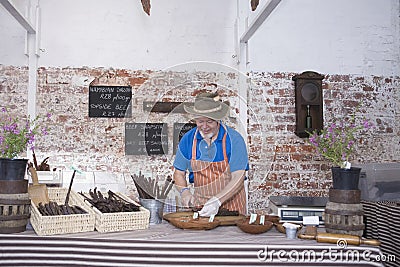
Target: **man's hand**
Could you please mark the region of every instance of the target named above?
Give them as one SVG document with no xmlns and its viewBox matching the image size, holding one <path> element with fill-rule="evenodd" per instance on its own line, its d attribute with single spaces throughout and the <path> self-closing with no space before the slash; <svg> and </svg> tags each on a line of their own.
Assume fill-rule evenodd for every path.
<svg viewBox="0 0 400 267">
<path fill-rule="evenodd" d="M 219 208 L 221 205 L 221 204 L 220 200 L 216 197 L 212 197 L 207 201 L 203 207 L 199 212 L 199 215 L 205 217 L 209 217 L 218 213 Z"/>
<path fill-rule="evenodd" d="M 189 189 L 185 190 L 184 190 L 181 195 L 181 201 L 182 207 L 191 207 L 191 206 L 193 203 L 193 196 Z"/>
</svg>

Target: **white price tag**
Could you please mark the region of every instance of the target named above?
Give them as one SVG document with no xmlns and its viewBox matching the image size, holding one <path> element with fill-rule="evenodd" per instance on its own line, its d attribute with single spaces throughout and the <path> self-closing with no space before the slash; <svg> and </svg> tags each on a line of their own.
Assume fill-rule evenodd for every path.
<svg viewBox="0 0 400 267">
<path fill-rule="evenodd" d="M 260 224 L 263 225 L 265 224 L 265 215 L 261 215 L 260 218 Z"/>
<path fill-rule="evenodd" d="M 199 216 L 198 212 L 194 212 L 193 215 L 193 219 L 197 219 Z"/>
<path fill-rule="evenodd" d="M 214 220 L 215 215 L 211 215 L 209 219 L 209 222 L 213 222 Z"/>
<path fill-rule="evenodd" d="M 250 217 L 249 224 L 251 224 L 255 222 L 257 217 L 257 214 L 251 214 Z"/>
</svg>

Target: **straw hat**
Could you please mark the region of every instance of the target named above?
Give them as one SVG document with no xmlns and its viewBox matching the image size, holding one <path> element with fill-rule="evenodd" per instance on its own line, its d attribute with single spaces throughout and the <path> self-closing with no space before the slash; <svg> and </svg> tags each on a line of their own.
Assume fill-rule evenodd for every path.
<svg viewBox="0 0 400 267">
<path fill-rule="evenodd" d="M 216 93 L 201 93 L 196 96 L 194 103 L 184 105 L 184 110 L 188 113 L 196 116 L 193 117 L 206 117 L 210 118 L 214 120 L 220 120 L 224 118 L 228 115 L 229 106 L 221 101 L 219 95 Z"/>
</svg>

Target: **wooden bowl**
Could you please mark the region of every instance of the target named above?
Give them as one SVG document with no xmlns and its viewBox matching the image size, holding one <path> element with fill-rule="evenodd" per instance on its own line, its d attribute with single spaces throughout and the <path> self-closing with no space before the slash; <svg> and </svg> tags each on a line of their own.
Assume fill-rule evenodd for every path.
<svg viewBox="0 0 400 267">
<path fill-rule="evenodd" d="M 280 217 L 275 215 L 264 215 L 265 217 L 265 221 L 270 221 L 274 223 L 279 223 L 280 219 Z"/>
<path fill-rule="evenodd" d="M 182 229 L 199 230 L 210 230 L 215 228 L 220 225 L 220 221 L 219 221 L 215 219 L 214 220 L 213 222 L 209 222 L 209 218 L 201 217 L 197 219 L 195 219 L 187 217 L 183 217 L 179 218 L 169 218 L 168 222 L 175 226 Z"/>
<path fill-rule="evenodd" d="M 215 220 L 217 220 L 220 222 L 220 226 L 234 226 L 236 225 L 236 221 L 246 218 L 246 216 L 244 215 L 240 215 L 236 216 L 215 216 Z M 168 221 L 172 218 L 193 218 L 193 211 L 177 211 L 179 212 L 168 213 L 164 213 L 163 218 L 167 221 Z"/>
<path fill-rule="evenodd" d="M 265 221 L 264 224 L 265 225 L 259 224 L 259 219 L 257 219 L 255 223 L 251 224 L 249 224 L 249 222 L 250 218 L 246 218 L 236 222 L 236 224 L 243 232 L 253 234 L 260 234 L 268 231 L 272 228 L 274 224 L 270 221 Z"/>
</svg>

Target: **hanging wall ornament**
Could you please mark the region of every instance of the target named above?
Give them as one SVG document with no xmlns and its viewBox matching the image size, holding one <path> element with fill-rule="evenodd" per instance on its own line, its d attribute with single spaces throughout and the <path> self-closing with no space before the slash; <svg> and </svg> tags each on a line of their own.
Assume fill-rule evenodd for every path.
<svg viewBox="0 0 400 267">
<path fill-rule="evenodd" d="M 259 4 L 259 0 L 250 0 L 251 4 L 252 11 L 255 11 L 257 7 Z"/>
<path fill-rule="evenodd" d="M 151 7 L 150 0 L 141 0 L 141 1 L 143 8 L 144 12 L 148 15 L 150 16 L 150 9 Z"/>
</svg>

